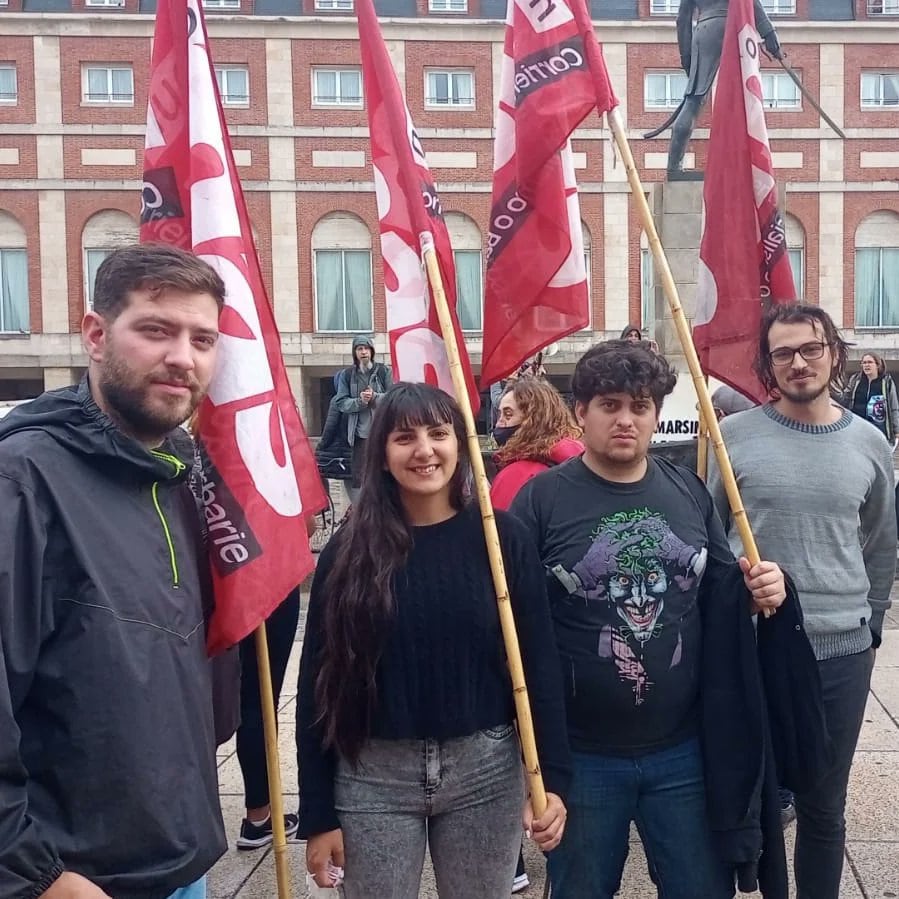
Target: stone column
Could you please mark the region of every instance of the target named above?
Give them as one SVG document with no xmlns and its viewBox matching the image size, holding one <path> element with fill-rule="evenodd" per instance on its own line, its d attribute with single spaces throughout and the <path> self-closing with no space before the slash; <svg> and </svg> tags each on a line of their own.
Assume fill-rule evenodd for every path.
<svg viewBox="0 0 899 899">
<path fill-rule="evenodd" d="M 687 319 L 692 320 L 695 310 L 699 265 L 699 249 L 702 235 L 703 215 L 703 183 L 699 181 L 676 181 L 662 184 L 653 196 L 655 222 Z M 661 351 L 674 362 L 679 370 L 685 369 L 681 347 L 672 319 L 669 304 L 661 285 L 661 279 L 657 276 L 655 280 L 655 310 L 656 316 L 655 337 Z"/>
</svg>

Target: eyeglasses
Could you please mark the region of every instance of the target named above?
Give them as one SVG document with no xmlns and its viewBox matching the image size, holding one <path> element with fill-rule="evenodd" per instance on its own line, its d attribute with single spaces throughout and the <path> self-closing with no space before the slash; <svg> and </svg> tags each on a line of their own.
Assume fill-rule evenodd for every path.
<svg viewBox="0 0 899 899">
<path fill-rule="evenodd" d="M 823 358 L 826 347 L 830 346 L 828 343 L 816 341 L 804 344 L 798 348 L 782 347 L 777 348 L 769 353 L 769 358 L 772 364 L 776 366 L 785 366 L 791 364 L 797 353 L 806 361 L 814 361 Z"/>
</svg>

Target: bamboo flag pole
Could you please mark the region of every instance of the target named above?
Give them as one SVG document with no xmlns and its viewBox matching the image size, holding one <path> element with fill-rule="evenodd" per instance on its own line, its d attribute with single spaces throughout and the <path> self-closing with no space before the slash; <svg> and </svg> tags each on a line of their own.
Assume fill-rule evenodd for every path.
<svg viewBox="0 0 899 899">
<path fill-rule="evenodd" d="M 265 621 L 255 630 L 255 640 L 265 743 L 270 806 L 278 899 L 291 899 L 291 884 L 288 860 L 278 745 L 277 720 L 271 676 L 270 660 Z"/>
<path fill-rule="evenodd" d="M 700 408 L 698 417 L 697 470 L 697 474 L 703 482 L 707 482 L 708 472 L 709 427 L 706 422 L 705 418 Z M 706 376 L 705 382 L 708 388 L 708 379 Z"/>
<path fill-rule="evenodd" d="M 692 338 L 690 328 L 682 307 L 674 280 L 656 230 L 650 209 L 635 164 L 618 107 L 608 111 L 608 119 L 619 151 L 621 155 L 641 223 L 647 236 L 678 335 L 692 378 L 700 406 L 701 415 L 709 431 L 713 448 L 734 521 L 740 535 L 746 557 L 753 567 L 760 561 L 757 545 L 748 520 L 712 404 L 711 398 Z"/>
<path fill-rule="evenodd" d="M 709 429 L 706 423 L 704 416 L 700 410 L 699 414 L 697 442 L 697 474 L 705 483 L 708 473 L 708 449 Z"/>
<path fill-rule="evenodd" d="M 433 295 L 446 350 L 455 393 L 464 418 L 471 462 L 484 529 L 502 631 L 512 682 L 518 728 L 531 796 L 532 807 L 536 817 L 542 816 L 547 804 L 546 795 L 538 759 L 533 724 L 517 634 L 509 596 L 499 537 L 486 474 L 456 337 L 443 285 L 432 236 L 428 233 L 420 235 L 426 271 Z"/>
</svg>

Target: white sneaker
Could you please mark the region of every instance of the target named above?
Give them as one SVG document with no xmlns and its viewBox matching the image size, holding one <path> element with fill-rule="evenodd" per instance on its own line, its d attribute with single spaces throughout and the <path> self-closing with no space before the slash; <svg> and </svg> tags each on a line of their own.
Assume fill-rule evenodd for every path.
<svg viewBox="0 0 899 899">
<path fill-rule="evenodd" d="M 513 880 L 511 891 L 513 894 L 521 892 L 529 887 L 530 883 L 527 873 L 520 873 L 522 874 L 517 874 Z"/>
</svg>

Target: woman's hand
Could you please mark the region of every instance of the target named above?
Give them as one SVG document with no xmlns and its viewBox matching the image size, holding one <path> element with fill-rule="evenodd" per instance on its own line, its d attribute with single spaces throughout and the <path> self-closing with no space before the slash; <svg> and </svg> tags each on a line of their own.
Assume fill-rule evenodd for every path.
<svg viewBox="0 0 899 899">
<path fill-rule="evenodd" d="M 315 835 L 309 838 L 306 845 L 306 864 L 308 872 L 312 875 L 317 885 L 323 888 L 329 888 L 334 886 L 329 871 L 329 861 L 334 867 L 344 868 L 344 848 L 342 830 L 338 829 Z"/>
<path fill-rule="evenodd" d="M 761 560 L 756 566 L 750 566 L 749 560 L 742 556 L 738 561 L 744 577 L 744 582 L 752 597 L 752 614 L 760 613 L 773 614 L 786 598 L 786 592 L 784 576 L 782 571 L 776 563 Z"/>
<path fill-rule="evenodd" d="M 530 798 L 525 804 L 523 815 L 523 825 L 527 836 L 533 840 L 544 853 L 550 851 L 558 846 L 563 836 L 567 814 L 564 804 L 558 795 L 551 793 L 546 793 L 547 806 L 544 812 L 540 817 L 535 819 Z"/>
</svg>

